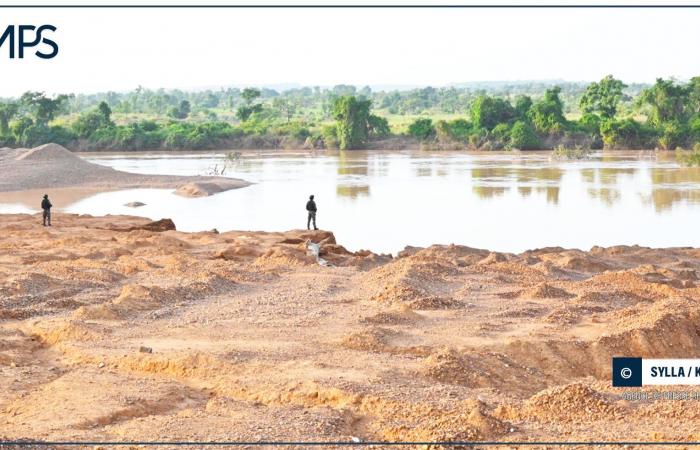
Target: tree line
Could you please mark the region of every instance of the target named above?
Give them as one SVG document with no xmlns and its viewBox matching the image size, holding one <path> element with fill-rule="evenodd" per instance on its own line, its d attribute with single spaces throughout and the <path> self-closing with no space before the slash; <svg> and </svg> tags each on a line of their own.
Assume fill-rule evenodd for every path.
<svg viewBox="0 0 700 450">
<path fill-rule="evenodd" d="M 205 149 L 234 147 L 269 148 L 288 146 L 349 149 L 364 148 L 374 142 L 392 136 L 417 141 L 428 148 L 481 149 L 537 149 L 554 147 L 667 149 L 690 148 L 700 141 L 700 76 L 685 82 L 660 78 L 652 85 L 631 87 L 609 75 L 599 81 L 582 86 L 572 83 L 554 86 L 523 84 L 468 88 L 423 88 L 406 91 L 374 92 L 368 87 L 360 89 L 347 85 L 339 85 L 331 89 L 299 88 L 279 93 L 273 90 L 252 88 L 197 92 L 136 90 L 125 94 L 61 95 L 51 97 L 39 92 L 28 92 L 17 98 L 0 102 L 0 146 L 32 146 L 54 141 L 70 148 L 128 150 L 145 149 Z M 400 126 L 391 109 L 406 104 L 420 105 L 413 109 L 422 113 Z M 440 119 L 440 112 L 449 112 L 449 119 Z M 543 91 L 528 94 L 533 88 Z"/>
</svg>

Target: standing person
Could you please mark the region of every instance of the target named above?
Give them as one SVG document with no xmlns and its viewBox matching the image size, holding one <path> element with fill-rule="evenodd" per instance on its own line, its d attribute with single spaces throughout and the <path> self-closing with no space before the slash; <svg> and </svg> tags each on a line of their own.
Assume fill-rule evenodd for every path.
<svg viewBox="0 0 700 450">
<path fill-rule="evenodd" d="M 318 230 L 316 223 L 316 216 L 317 208 L 316 204 L 314 200 L 314 195 L 310 195 L 309 200 L 306 205 L 306 209 L 308 213 L 307 224 L 307 230 L 310 229 L 310 225 L 313 220 L 314 230 Z"/>
<path fill-rule="evenodd" d="M 43 198 L 41 203 L 41 207 L 43 211 L 43 226 L 47 226 L 47 220 L 48 222 L 48 226 L 51 226 L 51 214 L 50 210 L 52 206 L 51 202 L 49 201 L 48 194 L 45 194 Z"/>
</svg>

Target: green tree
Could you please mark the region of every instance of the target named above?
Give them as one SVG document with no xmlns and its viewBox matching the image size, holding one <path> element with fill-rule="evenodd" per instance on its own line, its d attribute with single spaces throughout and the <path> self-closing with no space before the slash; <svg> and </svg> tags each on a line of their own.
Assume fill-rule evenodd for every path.
<svg viewBox="0 0 700 450">
<path fill-rule="evenodd" d="M 177 107 L 172 107 L 168 112 L 168 116 L 178 119 L 186 119 L 189 115 L 191 110 L 191 106 L 189 100 L 182 100 Z"/>
<path fill-rule="evenodd" d="M 338 143 L 340 150 L 351 149 L 356 149 L 364 147 L 367 141 L 369 129 L 368 122 L 370 114 L 371 100 L 363 100 L 350 95 L 338 97 L 334 100 L 332 110 L 333 116 L 336 121 Z"/>
<path fill-rule="evenodd" d="M 111 124 L 111 117 L 112 111 L 108 104 L 104 101 L 103 101 L 99 103 L 98 107 L 98 111 L 102 117 L 104 125 L 105 124 Z"/>
<path fill-rule="evenodd" d="M 297 108 L 296 102 L 290 99 L 279 97 L 273 98 L 272 104 L 274 109 L 278 110 L 281 115 L 286 118 L 286 122 L 289 123 L 296 112 Z"/>
<path fill-rule="evenodd" d="M 257 89 L 248 87 L 249 88 L 245 88 L 241 93 L 241 96 L 247 105 L 251 105 L 253 101 L 261 96 L 261 91 Z"/>
<path fill-rule="evenodd" d="M 658 127 L 664 122 L 673 121 L 685 122 L 688 117 L 687 110 L 689 95 L 691 90 L 689 86 L 680 85 L 671 80 L 665 80 L 661 78 L 657 78 L 655 84 L 651 87 L 643 90 L 640 94 L 637 101 L 639 105 L 648 105 L 650 108 L 650 113 L 648 119 L 649 123 Z"/>
<path fill-rule="evenodd" d="M 691 78 L 689 85 L 689 105 L 691 113 L 696 114 L 700 114 L 700 76 Z"/>
<path fill-rule="evenodd" d="M 111 120 L 111 110 L 106 102 L 102 102 L 94 110 L 81 114 L 72 125 L 73 130 L 80 138 L 89 138 L 100 129 L 113 126 L 115 125 Z"/>
<path fill-rule="evenodd" d="M 561 89 L 558 85 L 545 91 L 544 97 L 533 104 L 528 113 L 528 117 L 535 127 L 536 130 L 542 133 L 551 133 L 553 134 L 560 133 L 566 128 L 567 122 L 564 116 L 563 107 L 563 103 L 559 96 Z"/>
<path fill-rule="evenodd" d="M 473 103 L 471 109 L 471 116 L 473 124 L 478 127 L 491 130 L 500 123 L 506 123 L 512 120 L 515 116 L 515 112 L 511 104 L 506 100 L 499 98 L 484 95 L 480 95 Z"/>
<path fill-rule="evenodd" d="M 516 97 L 515 106 L 515 113 L 516 117 L 520 120 L 527 120 L 527 114 L 531 107 L 533 103 L 531 98 L 526 95 L 520 95 Z"/>
<path fill-rule="evenodd" d="M 21 117 L 17 120 L 11 123 L 10 128 L 12 134 L 17 142 L 21 142 L 24 134 L 25 130 L 34 125 L 34 121 L 30 118 L 25 116 L 26 117 Z"/>
<path fill-rule="evenodd" d="M 46 125 L 58 115 L 63 112 L 70 97 L 67 95 L 59 95 L 52 99 L 48 97 L 42 92 L 25 92 L 20 98 L 20 103 L 28 109 L 34 116 L 34 120 L 37 125 Z"/>
<path fill-rule="evenodd" d="M 599 82 L 594 82 L 588 85 L 579 102 L 580 109 L 585 113 L 598 113 L 601 117 L 606 119 L 614 117 L 617 111 L 617 106 L 624 96 L 623 91 L 627 86 L 622 81 L 615 79 L 612 75 L 608 75 Z"/>
<path fill-rule="evenodd" d="M 0 136 L 7 136 L 10 130 L 9 125 L 10 120 L 17 114 L 18 110 L 18 104 L 11 102 L 6 103 L 0 103 Z"/>
</svg>

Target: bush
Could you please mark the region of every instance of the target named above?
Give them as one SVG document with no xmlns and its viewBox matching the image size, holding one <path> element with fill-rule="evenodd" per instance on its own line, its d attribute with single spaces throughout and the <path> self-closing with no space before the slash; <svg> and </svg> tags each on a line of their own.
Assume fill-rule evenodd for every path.
<svg viewBox="0 0 700 450">
<path fill-rule="evenodd" d="M 677 121 L 669 121 L 661 124 L 660 131 L 661 133 L 658 140 L 659 145 L 662 149 L 667 150 L 675 148 L 678 146 L 682 146 L 687 135 L 685 127 Z"/>
<path fill-rule="evenodd" d="M 435 127 L 437 138 L 441 141 L 449 141 L 468 142 L 470 137 L 475 131 L 471 123 L 463 119 L 456 119 L 451 121 L 443 121 L 445 120 L 438 121 Z"/>
<path fill-rule="evenodd" d="M 541 148 L 541 143 L 537 134 L 531 125 L 523 121 L 516 121 L 510 131 L 510 138 L 509 147 L 511 148 L 523 150 L 529 150 Z"/>
<path fill-rule="evenodd" d="M 54 126 L 48 127 L 44 125 L 38 125 L 34 124 L 26 128 L 23 132 L 20 144 L 27 147 L 32 147 L 52 142 L 68 147 L 72 145 L 77 140 L 77 135 L 69 129 L 61 126 Z"/>
<path fill-rule="evenodd" d="M 386 118 L 370 114 L 368 118 L 368 126 L 370 134 L 377 137 L 385 137 L 390 134 L 390 130 L 388 121 Z"/>
<path fill-rule="evenodd" d="M 490 130 L 500 123 L 506 123 L 511 121 L 515 116 L 515 111 L 511 104 L 506 100 L 499 98 L 484 95 L 480 95 L 473 103 L 470 110 L 472 121 L 476 127 L 489 129 Z"/>
<path fill-rule="evenodd" d="M 649 126 L 645 126 L 630 118 L 619 121 L 614 119 L 604 120 L 600 126 L 600 131 L 604 144 L 606 148 L 644 148 L 652 145 L 656 138 L 657 134 L 655 130 Z"/>
<path fill-rule="evenodd" d="M 331 149 L 338 149 L 338 144 L 337 129 L 335 125 L 326 125 L 322 127 L 321 133 L 321 137 L 323 141 L 325 147 Z"/>
<path fill-rule="evenodd" d="M 432 119 L 428 118 L 420 118 L 415 120 L 409 125 L 408 130 L 408 134 L 418 139 L 423 140 L 427 140 L 435 136 L 435 129 L 433 126 Z"/>
</svg>

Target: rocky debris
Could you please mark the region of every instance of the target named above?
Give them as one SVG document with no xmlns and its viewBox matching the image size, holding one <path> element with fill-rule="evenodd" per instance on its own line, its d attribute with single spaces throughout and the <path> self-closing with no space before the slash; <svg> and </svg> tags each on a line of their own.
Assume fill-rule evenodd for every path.
<svg viewBox="0 0 700 450">
<path fill-rule="evenodd" d="M 153 353 L 153 349 L 151 347 L 141 346 L 139 348 L 139 352 L 144 353 Z"/>
<path fill-rule="evenodd" d="M 151 222 L 146 224 L 134 226 L 126 228 L 112 228 L 113 231 L 131 232 L 140 230 L 156 232 L 175 231 L 176 227 L 174 223 L 171 219 L 166 218 Z"/>
<path fill-rule="evenodd" d="M 560 288 L 555 287 L 545 282 L 542 282 L 531 288 L 521 292 L 518 297 L 522 299 L 564 299 L 574 297 L 574 295 Z"/>
</svg>

